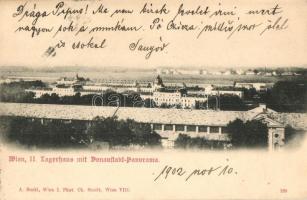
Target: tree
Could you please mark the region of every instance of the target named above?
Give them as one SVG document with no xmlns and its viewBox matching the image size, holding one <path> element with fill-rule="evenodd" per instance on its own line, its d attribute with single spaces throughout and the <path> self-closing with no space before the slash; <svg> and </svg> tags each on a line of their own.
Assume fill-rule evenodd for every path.
<svg viewBox="0 0 307 200">
<path fill-rule="evenodd" d="M 48 103 L 55 104 L 57 104 L 60 100 L 59 96 L 55 93 L 52 93 L 50 96 L 50 100 L 49 98 Z"/>
<path fill-rule="evenodd" d="M 238 148 L 243 147 L 263 147 L 267 146 L 268 133 L 268 129 L 266 125 L 261 122 L 256 120 L 248 121 L 244 123 L 241 119 L 237 119 L 233 121 L 228 123 L 227 128 L 227 132 L 228 132 L 231 139 L 231 142 L 233 146 Z"/>
<path fill-rule="evenodd" d="M 46 93 L 47 94 L 43 94 L 38 100 L 39 103 L 43 103 L 44 104 L 49 102 L 50 96 L 50 95 Z"/>
<path fill-rule="evenodd" d="M 295 129 L 288 125 L 288 126 L 285 127 L 285 142 L 287 143 L 294 138 L 297 133 L 297 131 Z"/>
<path fill-rule="evenodd" d="M 224 144 L 227 144 L 223 141 L 209 140 L 204 137 L 193 137 L 193 138 L 185 134 L 179 134 L 174 143 L 176 148 L 182 148 L 184 149 L 189 148 L 208 149 L 222 149 L 224 148 Z"/>
<path fill-rule="evenodd" d="M 134 144 L 143 145 L 141 146 L 147 145 L 151 146 L 160 145 L 161 136 L 156 133 L 151 131 L 150 125 L 137 123 L 136 121 L 130 119 L 124 120 L 119 120 L 115 117 L 102 118 L 96 117 L 93 122 L 92 126 L 88 131 L 89 133 L 95 140 L 108 142 L 110 146 L 122 145 L 126 146 L 127 145 Z"/>
<path fill-rule="evenodd" d="M 170 108 L 171 106 L 166 103 L 162 103 L 160 106 L 160 108 Z"/>
<path fill-rule="evenodd" d="M 302 142 L 305 141 L 304 139 L 306 135 L 306 132 L 303 130 L 298 130 L 288 125 L 288 126 L 285 127 L 285 142 L 286 146 L 292 148 L 296 148 L 300 146 L 301 146 Z"/>
<path fill-rule="evenodd" d="M 235 95 L 221 95 L 219 96 L 209 96 L 208 101 L 208 107 L 211 109 L 216 109 L 218 108 L 222 110 L 246 110 L 247 108 L 243 101 L 239 96 Z M 204 106 L 203 104 L 202 106 Z"/>
<path fill-rule="evenodd" d="M 156 107 L 156 106 L 155 102 L 151 99 L 150 98 L 146 98 L 144 101 L 144 107 L 148 108 L 152 108 Z"/>
<path fill-rule="evenodd" d="M 270 96 L 267 103 L 269 107 L 277 111 L 284 112 L 306 112 L 307 110 L 307 81 L 277 81 L 279 82 L 275 83 L 271 91 Z"/>
<path fill-rule="evenodd" d="M 242 146 L 242 145 L 247 143 L 247 135 L 245 133 L 245 127 L 244 123 L 241 119 L 237 119 L 231 122 L 227 125 L 227 132 L 228 132 L 231 139 L 232 145 L 235 146 Z"/>
<path fill-rule="evenodd" d="M 223 110 L 246 110 L 246 106 L 240 97 L 235 95 L 224 95 L 220 96 L 220 109 Z"/>
<path fill-rule="evenodd" d="M 22 102 L 27 103 L 34 103 L 35 102 L 34 97 L 35 99 L 35 94 L 32 92 L 26 92 L 23 96 Z"/>
<path fill-rule="evenodd" d="M 81 96 L 80 92 L 78 92 L 72 97 L 73 99 L 73 103 L 79 105 L 80 105 L 81 101 Z"/>
<path fill-rule="evenodd" d="M 246 125 L 246 132 L 248 137 L 247 141 L 247 145 L 251 146 L 252 147 L 266 147 L 268 144 L 268 126 L 260 121 L 254 120 L 251 121 L 247 121 L 245 125 Z"/>
<path fill-rule="evenodd" d="M 179 134 L 174 143 L 175 147 L 183 148 L 187 148 L 188 145 L 191 138 L 191 137 L 185 134 Z"/>
<path fill-rule="evenodd" d="M 53 119 L 45 120 L 43 124 L 40 119 L 30 119 L 22 117 L 11 117 L 7 118 L 9 128 L 6 136 L 8 140 L 29 146 L 33 146 L 45 148 L 50 147 L 62 147 L 85 146 L 85 144 L 80 142 L 81 140 L 86 138 L 84 132 L 86 128 L 85 123 L 80 121 L 76 122 L 68 123 L 61 120 L 57 120 Z"/>
<path fill-rule="evenodd" d="M 243 88 L 244 98 L 246 100 L 254 100 L 254 96 L 257 95 L 258 95 L 258 94 L 255 88 L 248 88 L 250 89 Z"/>
<path fill-rule="evenodd" d="M 20 103 L 25 102 L 30 103 L 34 101 L 33 98 L 32 94 L 30 94 L 27 92 L 25 92 L 25 89 L 28 89 L 34 87 L 45 87 L 45 84 L 41 81 L 22 81 L 18 82 L 6 83 L 0 84 L 0 101 L 5 102 L 15 102 Z"/>
</svg>

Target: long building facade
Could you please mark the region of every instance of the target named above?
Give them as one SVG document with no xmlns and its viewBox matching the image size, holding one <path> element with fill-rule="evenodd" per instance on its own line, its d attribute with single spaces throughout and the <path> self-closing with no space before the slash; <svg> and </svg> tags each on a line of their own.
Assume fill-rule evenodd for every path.
<svg viewBox="0 0 307 200">
<path fill-rule="evenodd" d="M 139 123 L 143 123 L 150 124 L 153 130 L 162 136 L 162 142 L 165 147 L 170 147 L 174 146 L 174 142 L 180 133 L 186 134 L 192 137 L 203 137 L 209 140 L 223 141 L 227 142 L 229 139 L 226 128 L 227 124 L 236 119 L 240 119 L 244 121 L 251 120 L 258 120 L 266 124 L 269 128 L 268 135 L 268 148 L 271 150 L 279 148 L 283 146 L 285 141 L 285 127 L 288 125 L 296 129 L 303 130 L 307 130 L 307 124 L 305 123 L 307 119 L 307 114 L 299 113 L 279 113 L 267 108 L 263 105 L 248 111 L 224 111 L 202 110 L 180 109 L 141 108 L 125 107 L 80 106 L 72 105 L 30 104 L 8 103 L 0 103 L 0 115 L 5 116 L 20 116 L 30 118 L 48 119 L 77 120 L 90 121 L 97 116 L 102 117 L 107 117 L 116 116 L 120 119 L 132 119 Z"/>
<path fill-rule="evenodd" d="M 27 89 L 24 91 L 34 93 L 34 98 L 39 98 L 46 94 L 50 95 L 55 94 L 61 97 L 66 96 L 73 96 L 80 92 L 81 97 L 82 95 L 100 94 L 108 90 L 111 90 L 120 93 L 124 93 L 131 92 L 138 93 L 143 100 L 150 99 L 156 106 L 160 106 L 164 105 L 172 107 L 195 108 L 200 104 L 207 102 L 209 96 L 214 96 L 227 95 L 238 96 L 239 98 L 243 98 L 243 91 L 237 90 L 230 88 L 226 90 L 222 90 L 212 85 L 208 85 L 205 87 L 199 87 L 193 90 L 184 84 L 180 86 L 176 85 L 172 86 L 164 84 L 161 77 L 158 75 L 154 81 L 146 83 L 122 81 L 112 81 L 100 83 L 88 83 L 89 81 L 77 75 L 76 78 L 69 79 L 67 78 L 63 78 L 57 81 L 55 85 L 50 85 L 44 88 L 33 88 Z"/>
</svg>

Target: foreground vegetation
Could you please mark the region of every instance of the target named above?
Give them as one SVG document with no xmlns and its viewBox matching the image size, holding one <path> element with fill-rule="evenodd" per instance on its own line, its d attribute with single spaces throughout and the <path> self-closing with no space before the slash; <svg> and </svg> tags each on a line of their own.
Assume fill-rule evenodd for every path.
<svg viewBox="0 0 307 200">
<path fill-rule="evenodd" d="M 266 148 L 268 145 L 268 129 L 267 125 L 259 121 L 255 120 L 243 122 L 242 120 L 236 118 L 236 120 L 229 122 L 226 128 L 229 137 L 229 141 L 222 141 L 208 140 L 203 137 L 192 137 L 188 135 L 184 134 L 179 134 L 178 138 L 175 141 L 175 147 L 178 148 L 189 149 L 187 148 L 210 149 L 228 149 L 251 148 Z M 305 135 L 305 131 L 297 130 L 289 126 L 285 127 L 285 141 L 286 147 L 298 147 L 301 143 Z"/>
<path fill-rule="evenodd" d="M 261 147 L 266 147 L 268 143 L 267 144 L 268 133 L 268 129 L 266 125 L 256 120 L 244 122 L 240 119 L 236 119 L 236 120 L 229 123 L 226 128 L 230 141 L 220 141 L 208 140 L 202 137 L 197 137 L 193 138 L 189 136 L 181 133 L 175 141 L 175 147 L 180 148 L 191 148 L 212 149 L 219 149 L 236 148 L 240 148 L 244 147 L 248 148 Z"/>
<path fill-rule="evenodd" d="M 0 117 L 1 126 L 5 139 L 9 142 L 17 143 L 31 147 L 52 148 L 75 147 L 87 147 L 93 143 L 102 142 L 106 144 L 110 148 L 118 146 L 127 146 L 131 145 L 148 146 L 161 146 L 160 140 L 162 138 L 156 133 L 151 131 L 150 125 L 140 124 L 132 120 L 119 120 L 115 117 L 103 118 L 96 118 L 90 123 L 83 121 L 44 120 L 38 119 L 31 119 L 20 117 Z"/>
</svg>

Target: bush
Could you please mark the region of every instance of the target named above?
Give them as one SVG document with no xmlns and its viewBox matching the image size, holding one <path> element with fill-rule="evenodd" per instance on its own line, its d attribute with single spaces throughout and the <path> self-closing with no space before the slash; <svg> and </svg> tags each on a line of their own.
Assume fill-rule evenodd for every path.
<svg viewBox="0 0 307 200">
<path fill-rule="evenodd" d="M 275 83 L 269 95 L 267 105 L 271 108 L 277 111 L 282 112 L 306 112 L 307 110 L 307 81 L 280 81 L 276 83 Z"/>
<path fill-rule="evenodd" d="M 110 146 L 135 144 L 142 145 L 147 145 L 151 146 L 160 145 L 160 141 L 161 137 L 156 133 L 151 131 L 150 125 L 146 124 L 140 124 L 131 119 L 125 120 L 119 120 L 115 117 L 101 118 L 98 117 L 94 119 L 93 123 L 88 132 L 95 140 L 109 142 Z"/>
<path fill-rule="evenodd" d="M 234 147 L 263 147 L 267 146 L 268 134 L 268 130 L 267 125 L 266 125 L 261 122 L 256 120 L 248 121 L 244 123 L 242 120 L 238 119 L 228 123 L 227 128 L 227 130 L 231 139 L 231 142 Z"/>
<path fill-rule="evenodd" d="M 178 148 L 184 148 L 182 149 L 190 148 L 209 149 L 223 149 L 226 143 L 223 141 L 207 140 L 206 138 L 202 137 L 197 137 L 193 138 L 185 134 L 179 134 L 175 141 L 175 147 Z"/>
<path fill-rule="evenodd" d="M 103 118 L 95 118 L 89 127 L 86 121 L 69 121 L 51 119 L 47 120 L 46 118 L 42 124 L 41 119 L 32 119 L 21 117 L 1 117 L 0 120 L 1 129 L 5 131 L 4 135 L 8 141 L 23 144 L 28 146 L 47 147 L 59 147 L 86 146 L 95 141 L 101 141 L 108 142 L 110 146 L 122 145 L 126 146 L 134 144 L 145 146 L 160 146 L 161 137 L 156 133 L 151 131 L 150 125 L 137 123 L 133 120 L 119 120 L 115 117 Z"/>
</svg>

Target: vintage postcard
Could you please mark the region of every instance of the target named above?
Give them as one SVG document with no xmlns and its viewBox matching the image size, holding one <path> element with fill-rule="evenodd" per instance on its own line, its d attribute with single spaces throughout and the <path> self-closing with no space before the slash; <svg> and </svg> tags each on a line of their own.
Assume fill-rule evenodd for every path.
<svg viewBox="0 0 307 200">
<path fill-rule="evenodd" d="M 307 55 L 307 0 L 256 0 L 252 1 L 236 0 L 155 1 L 141 0 L 120 1 L 80 0 L 0 0 L 0 200 L 44 200 L 75 199 L 82 200 L 123 199 L 307 199 L 307 193 Z"/>
</svg>

